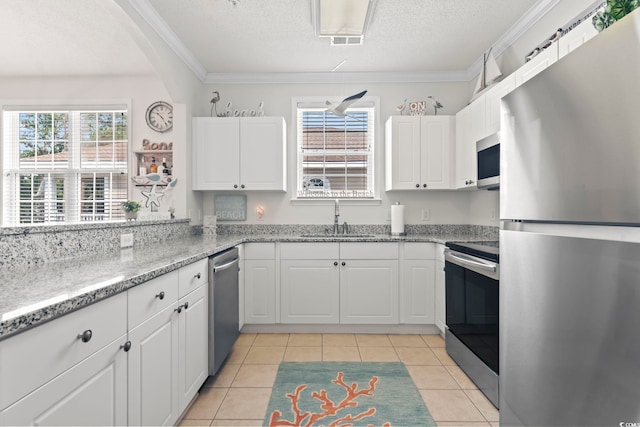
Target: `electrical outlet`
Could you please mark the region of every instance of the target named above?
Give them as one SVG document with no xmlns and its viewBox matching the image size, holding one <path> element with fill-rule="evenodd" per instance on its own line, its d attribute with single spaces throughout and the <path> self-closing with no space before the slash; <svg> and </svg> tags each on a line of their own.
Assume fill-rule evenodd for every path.
<svg viewBox="0 0 640 427">
<path fill-rule="evenodd" d="M 123 248 L 132 247 L 134 242 L 134 237 L 133 233 L 129 233 L 127 234 L 121 234 L 121 238 L 120 247 Z"/>
<path fill-rule="evenodd" d="M 422 213 L 421 217 L 422 221 L 429 221 L 430 219 L 430 210 L 428 209 L 422 209 Z"/>
</svg>

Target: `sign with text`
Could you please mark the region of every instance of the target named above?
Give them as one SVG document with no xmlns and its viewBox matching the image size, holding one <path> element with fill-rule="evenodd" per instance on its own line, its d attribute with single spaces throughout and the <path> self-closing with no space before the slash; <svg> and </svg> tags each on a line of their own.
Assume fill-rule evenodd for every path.
<svg viewBox="0 0 640 427">
<path fill-rule="evenodd" d="M 214 199 L 215 209 L 215 214 L 218 221 L 246 221 L 247 217 L 247 202 L 246 195 L 216 195 Z"/>
</svg>

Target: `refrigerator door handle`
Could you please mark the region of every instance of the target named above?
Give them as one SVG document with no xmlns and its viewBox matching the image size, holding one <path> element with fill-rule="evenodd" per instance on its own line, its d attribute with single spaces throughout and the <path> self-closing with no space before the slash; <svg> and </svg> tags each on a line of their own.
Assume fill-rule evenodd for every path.
<svg viewBox="0 0 640 427">
<path fill-rule="evenodd" d="M 455 263 L 464 267 L 474 267 L 479 269 L 488 271 L 494 273 L 497 271 L 497 264 L 487 261 L 482 260 L 474 257 L 468 257 L 462 254 L 454 253 L 450 251 L 445 253 L 445 260 L 449 260 Z"/>
</svg>

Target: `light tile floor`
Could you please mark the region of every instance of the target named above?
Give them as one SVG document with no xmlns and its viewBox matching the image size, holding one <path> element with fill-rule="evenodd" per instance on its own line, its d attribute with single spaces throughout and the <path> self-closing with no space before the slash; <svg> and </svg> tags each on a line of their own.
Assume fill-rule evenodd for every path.
<svg viewBox="0 0 640 427">
<path fill-rule="evenodd" d="M 265 414 L 280 361 L 403 361 L 438 426 L 481 427 L 498 426 L 499 416 L 498 411 L 448 355 L 444 347 L 444 340 L 438 335 L 335 334 L 256 334 L 242 333 L 236 342 L 230 356 L 215 377 L 210 377 L 201 388 L 199 396 L 181 421 L 180 426 L 261 426 Z M 406 426 L 411 426 L 411 420 L 407 420 Z"/>
</svg>

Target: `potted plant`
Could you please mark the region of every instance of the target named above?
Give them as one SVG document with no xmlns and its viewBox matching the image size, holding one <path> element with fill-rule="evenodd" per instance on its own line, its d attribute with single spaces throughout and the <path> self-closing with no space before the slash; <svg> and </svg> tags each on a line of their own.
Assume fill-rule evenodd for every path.
<svg viewBox="0 0 640 427">
<path fill-rule="evenodd" d="M 640 6 L 640 0 L 607 0 L 606 5 L 603 10 L 599 11 L 593 16 L 592 21 L 593 25 L 599 32 L 609 27 L 618 20 L 619 20 Z"/>
<path fill-rule="evenodd" d="M 135 201 L 129 200 L 121 203 L 122 210 L 125 212 L 125 216 L 127 220 L 135 220 L 137 217 L 137 213 L 140 209 L 141 208 L 141 204 Z"/>
</svg>

